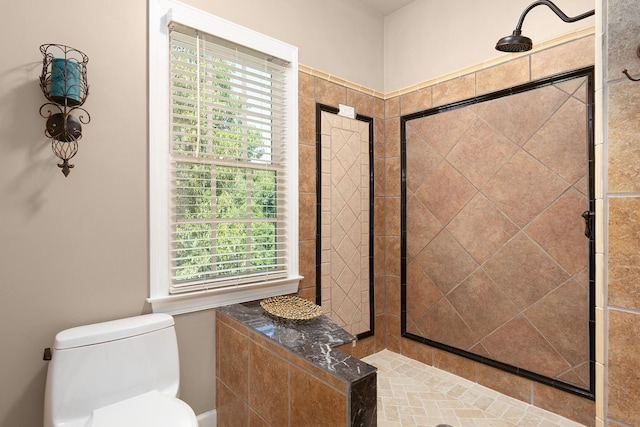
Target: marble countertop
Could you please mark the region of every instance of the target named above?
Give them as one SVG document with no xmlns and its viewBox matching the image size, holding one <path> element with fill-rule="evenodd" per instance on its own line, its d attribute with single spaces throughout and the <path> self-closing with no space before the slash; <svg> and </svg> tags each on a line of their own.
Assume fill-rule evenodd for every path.
<svg viewBox="0 0 640 427">
<path fill-rule="evenodd" d="M 344 330 L 325 315 L 310 320 L 296 321 L 273 317 L 265 312 L 258 302 L 236 304 L 217 308 L 217 310 L 241 324 L 265 336 L 282 346 L 305 358 L 324 370 L 348 382 L 355 382 L 375 372 L 376 368 L 356 358 L 335 349 L 335 347 L 355 341 L 355 337 Z"/>
</svg>

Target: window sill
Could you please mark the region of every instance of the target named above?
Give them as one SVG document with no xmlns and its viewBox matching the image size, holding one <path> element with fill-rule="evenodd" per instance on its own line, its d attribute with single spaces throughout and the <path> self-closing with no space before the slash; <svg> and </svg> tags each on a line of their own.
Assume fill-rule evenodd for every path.
<svg viewBox="0 0 640 427">
<path fill-rule="evenodd" d="M 300 276 L 284 279 L 276 281 L 255 283 L 229 288 L 214 289 L 188 293 L 153 297 L 147 298 L 147 302 L 151 303 L 153 313 L 161 312 L 174 315 L 210 309 L 227 305 L 256 300 L 278 295 L 297 293 L 299 282 L 303 277 Z"/>
</svg>

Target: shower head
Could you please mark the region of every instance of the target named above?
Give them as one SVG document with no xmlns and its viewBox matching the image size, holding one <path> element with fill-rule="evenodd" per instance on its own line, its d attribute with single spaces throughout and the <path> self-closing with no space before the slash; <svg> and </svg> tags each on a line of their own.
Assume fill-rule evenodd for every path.
<svg viewBox="0 0 640 427">
<path fill-rule="evenodd" d="M 593 15 L 595 14 L 595 9 L 574 17 L 569 17 L 565 14 L 552 2 L 548 0 L 540 0 L 531 4 L 524 10 L 512 35 L 501 38 L 497 43 L 495 47 L 497 50 L 505 52 L 524 52 L 532 49 L 532 40 L 529 38 L 521 35 L 523 22 L 525 17 L 530 10 L 539 5 L 546 5 L 559 17 L 565 22 L 569 23 L 578 21 Z"/>
<path fill-rule="evenodd" d="M 500 39 L 496 44 L 496 49 L 500 51 L 507 52 L 522 52 L 527 51 L 532 49 L 532 40 L 526 36 L 522 36 L 520 31 L 514 31 L 512 35 L 506 36 Z"/>
</svg>

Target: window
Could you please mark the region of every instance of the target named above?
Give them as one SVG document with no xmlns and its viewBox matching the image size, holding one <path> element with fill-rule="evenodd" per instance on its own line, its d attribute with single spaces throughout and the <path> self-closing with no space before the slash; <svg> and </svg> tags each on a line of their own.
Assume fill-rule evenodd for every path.
<svg viewBox="0 0 640 427">
<path fill-rule="evenodd" d="M 299 279 L 297 264 L 297 52 L 296 48 L 177 2 L 156 0 L 150 6 L 150 30 L 150 229 L 151 279 L 150 300 L 154 311 L 181 313 L 296 291 Z"/>
</svg>

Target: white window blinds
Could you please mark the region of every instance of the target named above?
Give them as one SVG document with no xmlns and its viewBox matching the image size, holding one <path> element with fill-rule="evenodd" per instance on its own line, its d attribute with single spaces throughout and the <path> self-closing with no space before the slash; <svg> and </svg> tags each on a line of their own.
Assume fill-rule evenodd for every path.
<svg viewBox="0 0 640 427">
<path fill-rule="evenodd" d="M 170 162 L 171 192 L 170 212 L 171 244 L 170 257 L 172 294 L 275 280 L 287 277 L 287 230 L 285 226 L 287 207 L 287 105 L 286 82 L 287 63 L 180 25 L 172 24 L 170 34 Z"/>
</svg>

